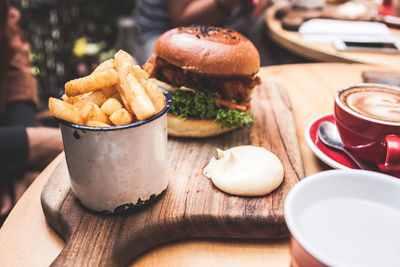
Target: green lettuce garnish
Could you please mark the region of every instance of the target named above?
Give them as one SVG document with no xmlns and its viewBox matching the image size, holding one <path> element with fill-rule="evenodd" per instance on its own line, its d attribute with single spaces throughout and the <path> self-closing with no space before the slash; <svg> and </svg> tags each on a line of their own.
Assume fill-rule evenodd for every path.
<svg viewBox="0 0 400 267">
<path fill-rule="evenodd" d="M 215 93 L 207 91 L 196 91 L 196 93 L 184 90 L 169 91 L 172 98 L 172 104 L 169 113 L 177 116 L 181 119 L 193 118 L 208 119 L 215 119 L 214 123 L 221 123 L 222 128 L 227 127 L 227 128 L 248 126 L 255 121 L 252 114 L 236 110 L 223 107 L 218 107 L 214 101 Z"/>
</svg>

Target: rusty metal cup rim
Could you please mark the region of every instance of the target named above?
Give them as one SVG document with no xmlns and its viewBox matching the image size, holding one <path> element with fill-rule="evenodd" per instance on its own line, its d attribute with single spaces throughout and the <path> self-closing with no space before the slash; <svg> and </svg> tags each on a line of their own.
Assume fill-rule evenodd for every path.
<svg viewBox="0 0 400 267">
<path fill-rule="evenodd" d="M 166 104 L 164 108 L 158 113 L 147 119 L 134 122 L 129 124 L 117 126 L 107 127 L 95 127 L 76 124 L 69 122 L 63 120 L 56 117 L 55 118 L 63 125 L 68 126 L 72 128 L 83 130 L 94 131 L 112 131 L 121 130 L 129 128 L 136 127 L 146 124 L 164 115 L 168 111 L 171 106 L 172 102 L 172 99 L 169 93 L 165 90 L 163 90 L 163 94 L 164 94 L 166 100 Z"/>
</svg>

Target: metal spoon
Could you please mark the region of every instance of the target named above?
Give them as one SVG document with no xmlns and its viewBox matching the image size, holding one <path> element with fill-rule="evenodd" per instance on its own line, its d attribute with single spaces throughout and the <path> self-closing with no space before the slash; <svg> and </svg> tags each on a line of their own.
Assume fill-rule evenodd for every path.
<svg viewBox="0 0 400 267">
<path fill-rule="evenodd" d="M 336 127 L 333 123 L 326 121 L 320 124 L 318 128 L 318 135 L 320 140 L 327 146 L 341 151 L 345 153 L 360 169 L 369 170 L 369 167 L 358 159 L 350 152 L 345 148 L 343 144 L 340 136 Z"/>
</svg>

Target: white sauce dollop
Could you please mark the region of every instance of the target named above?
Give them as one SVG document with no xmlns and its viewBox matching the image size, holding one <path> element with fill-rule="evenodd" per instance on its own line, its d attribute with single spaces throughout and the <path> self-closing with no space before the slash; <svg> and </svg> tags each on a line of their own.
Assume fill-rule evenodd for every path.
<svg viewBox="0 0 400 267">
<path fill-rule="evenodd" d="M 232 195 L 249 196 L 260 196 L 270 193 L 280 185 L 283 179 L 284 173 L 283 167 L 281 161 L 271 152 L 262 147 L 252 146 L 237 146 L 224 151 L 217 149 L 217 159 L 213 157 L 203 171 L 204 175 L 211 179 L 215 186 L 221 190 Z"/>
</svg>

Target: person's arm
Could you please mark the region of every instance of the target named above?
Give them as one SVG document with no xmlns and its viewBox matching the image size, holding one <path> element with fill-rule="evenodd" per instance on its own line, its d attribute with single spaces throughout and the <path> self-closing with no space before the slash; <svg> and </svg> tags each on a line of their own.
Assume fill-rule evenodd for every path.
<svg viewBox="0 0 400 267">
<path fill-rule="evenodd" d="M 28 167 L 33 168 L 40 169 L 44 167 L 62 151 L 63 147 L 60 129 L 56 128 L 42 127 L 36 127 L 34 107 L 31 102 L 11 102 L 7 104 L 6 113 L 3 124 L 0 128 L 0 177 L 9 177 L 13 179 L 20 177 L 26 171 Z"/>
<path fill-rule="evenodd" d="M 0 176 L 12 179 L 22 176 L 28 165 L 29 144 L 28 137 L 25 126 L 35 126 L 35 108 L 37 101 L 36 81 L 31 73 L 29 58 L 29 44 L 25 39 L 18 25 L 20 16 L 17 10 L 6 5 L 7 11 L 3 16 L 6 14 L 6 18 L 0 18 L 6 22 L 1 33 L 1 61 L 0 106 L 1 116 L 0 120 L 1 124 L 0 133 L 0 164 L 2 164 Z"/>
<path fill-rule="evenodd" d="M 0 177 L 3 177 L 8 180 L 13 180 L 22 177 L 28 167 L 29 161 L 29 156 L 30 144 L 26 127 L 31 126 L 35 126 L 35 113 L 34 106 L 29 102 L 12 102 L 7 103 L 5 115 L 3 123 L 0 127 Z"/>
<path fill-rule="evenodd" d="M 36 115 L 35 106 L 31 101 L 13 101 L 6 104 L 5 114 L 2 123 L 5 126 L 17 126 L 15 125 L 24 126 L 36 126 L 36 120 L 35 113 Z"/>
<path fill-rule="evenodd" d="M 216 25 L 220 24 L 227 15 L 232 8 L 237 5 L 243 3 L 250 2 L 247 0 L 181 0 L 183 1 L 175 0 L 168 0 L 167 3 L 170 16 L 171 23 L 173 27 L 182 26 L 186 26 L 194 24 L 203 25 Z"/>
<path fill-rule="evenodd" d="M 2 177 L 0 183 L 4 182 L 4 179 L 9 180 L 17 179 L 22 177 L 28 166 L 28 138 L 27 133 L 24 126 L 2 126 L 0 129 L 0 177 Z"/>
<path fill-rule="evenodd" d="M 5 31 L 3 52 L 5 63 L 3 77 L 3 82 L 1 89 L 6 91 L 4 95 L 6 102 L 21 101 L 30 102 L 35 105 L 38 103 L 37 94 L 36 81 L 31 72 L 31 67 L 29 59 L 29 43 L 28 43 L 19 27 L 20 14 L 16 9 L 11 7 L 9 10 L 7 18 L 7 23 Z"/>
</svg>

